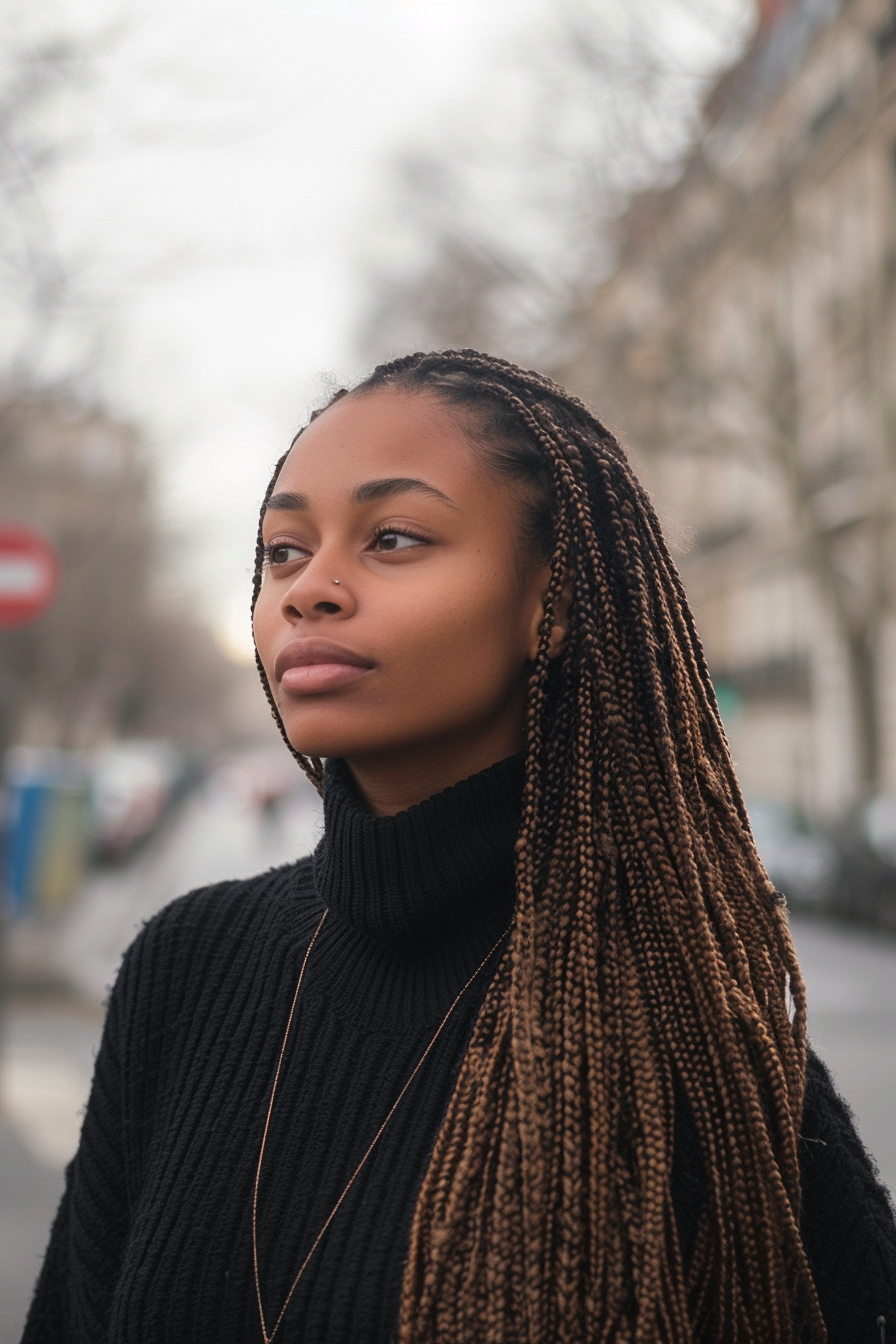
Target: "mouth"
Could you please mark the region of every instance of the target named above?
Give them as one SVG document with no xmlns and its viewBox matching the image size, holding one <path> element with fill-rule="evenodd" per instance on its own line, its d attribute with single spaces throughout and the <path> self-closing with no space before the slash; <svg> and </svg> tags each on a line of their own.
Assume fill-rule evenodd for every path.
<svg viewBox="0 0 896 1344">
<path fill-rule="evenodd" d="M 316 694 L 346 686 L 364 677 L 374 666 L 373 661 L 330 641 L 310 637 L 294 640 L 281 650 L 275 661 L 274 672 L 275 679 L 284 691 L 296 695 Z"/>
</svg>

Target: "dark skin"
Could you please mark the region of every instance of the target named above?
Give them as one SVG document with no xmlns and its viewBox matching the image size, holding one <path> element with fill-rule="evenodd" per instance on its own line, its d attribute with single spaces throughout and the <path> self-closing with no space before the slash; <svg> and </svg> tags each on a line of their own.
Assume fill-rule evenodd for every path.
<svg viewBox="0 0 896 1344">
<path fill-rule="evenodd" d="M 256 645 L 289 740 L 302 754 L 345 757 L 372 813 L 390 816 L 522 749 L 527 680 L 536 651 L 551 567 L 521 550 L 521 504 L 510 484 L 488 470 L 457 415 L 433 397 L 383 389 L 334 402 L 297 440 L 281 470 L 262 525 L 268 560 L 254 616 Z M 565 634 L 565 601 L 552 634 L 552 653 L 560 652 Z"/>
</svg>

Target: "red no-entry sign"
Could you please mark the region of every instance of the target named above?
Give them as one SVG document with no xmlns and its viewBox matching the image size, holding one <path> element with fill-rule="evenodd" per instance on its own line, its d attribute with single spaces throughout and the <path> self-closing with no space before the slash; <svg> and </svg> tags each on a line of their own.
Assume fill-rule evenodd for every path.
<svg viewBox="0 0 896 1344">
<path fill-rule="evenodd" d="M 59 565 L 55 550 L 48 540 L 29 526 L 0 523 L 0 628 L 23 625 L 39 616 L 51 603 L 58 587 Z"/>
</svg>

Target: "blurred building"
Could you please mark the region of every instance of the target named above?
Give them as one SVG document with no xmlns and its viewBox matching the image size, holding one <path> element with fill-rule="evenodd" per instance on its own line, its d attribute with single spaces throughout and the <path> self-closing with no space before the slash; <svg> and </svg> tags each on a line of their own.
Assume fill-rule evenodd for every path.
<svg viewBox="0 0 896 1344">
<path fill-rule="evenodd" d="M 168 738 L 189 749 L 205 752 L 246 742 L 266 741 L 273 730 L 254 669 L 234 665 L 217 647 L 208 628 L 187 608 L 176 609 L 159 598 L 158 574 L 164 559 L 154 509 L 147 453 L 134 427 L 102 411 L 49 396 L 0 398 L 0 522 L 29 522 L 52 540 L 60 556 L 61 586 L 53 606 L 32 625 L 0 632 L 0 747 L 16 742 L 47 748 L 89 748 L 120 736 Z"/>
<path fill-rule="evenodd" d="M 705 105 L 705 130 L 676 183 L 636 198 L 620 221 L 618 266 L 588 303 L 582 352 L 561 375 L 595 405 L 626 441 L 663 517 L 697 616 L 742 781 L 747 793 L 781 800 L 816 818 L 842 816 L 872 793 L 896 792 L 896 11 L 887 0 L 762 0 L 754 40 L 741 61 L 718 82 Z"/>
<path fill-rule="evenodd" d="M 0 666 L 9 737 L 49 746 L 78 746 L 112 731 L 134 667 L 139 627 L 145 610 L 153 555 L 148 475 L 142 446 L 134 430 L 100 412 L 47 397 L 12 397 L 0 406 L 0 517 L 4 522 L 25 521 L 38 527 L 54 544 L 60 556 L 61 588 L 52 608 L 32 625 L 4 633 L 0 642 Z"/>
</svg>

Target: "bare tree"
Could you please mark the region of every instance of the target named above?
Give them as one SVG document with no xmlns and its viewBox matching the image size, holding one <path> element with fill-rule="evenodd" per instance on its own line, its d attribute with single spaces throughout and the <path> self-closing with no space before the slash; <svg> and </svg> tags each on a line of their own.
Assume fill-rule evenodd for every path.
<svg viewBox="0 0 896 1344">
<path fill-rule="evenodd" d="M 370 299 L 361 335 L 362 352 L 375 358 L 426 346 L 478 345 L 519 360 L 554 369 L 569 362 L 577 337 L 577 315 L 587 296 L 612 264 L 612 224 L 633 192 L 672 174 L 692 136 L 702 88 L 737 41 L 741 6 L 722 0 L 617 3 L 613 0 L 567 0 L 526 46 L 518 42 L 502 66 L 494 68 L 481 98 L 451 112 L 450 123 L 429 146 L 411 146 L 396 160 L 382 228 L 383 254 L 367 258 Z"/>
<path fill-rule="evenodd" d="M 248 672 L 227 662 L 199 622 L 158 602 L 153 575 L 161 557 L 150 457 L 136 427 L 109 414 L 90 393 L 105 313 L 83 293 L 78 273 L 57 248 L 51 213 L 44 205 L 49 182 L 76 150 L 82 116 L 69 115 L 88 91 L 93 61 L 109 34 L 83 39 L 50 34 L 35 40 L 0 43 L 0 520 L 26 520 L 48 534 L 59 552 L 63 580 L 54 606 L 31 626 L 0 632 L 0 764 L 6 744 L 17 738 L 57 747 L 81 746 L 120 732 L 170 733 L 196 747 L 252 734 L 251 715 L 234 708 Z"/>
<path fill-rule="evenodd" d="M 64 315 L 75 309 L 82 324 L 86 315 L 73 269 L 60 256 L 51 219 L 44 203 L 44 189 L 49 178 L 74 148 L 75 132 L 60 130 L 61 113 L 87 81 L 91 57 L 86 43 L 67 35 L 56 35 L 0 46 L 0 271 L 4 336 L 0 342 L 0 379 L 6 390 L 6 398 L 39 390 L 45 395 L 51 381 L 70 383 L 72 370 L 51 366 L 52 347 Z"/>
</svg>

